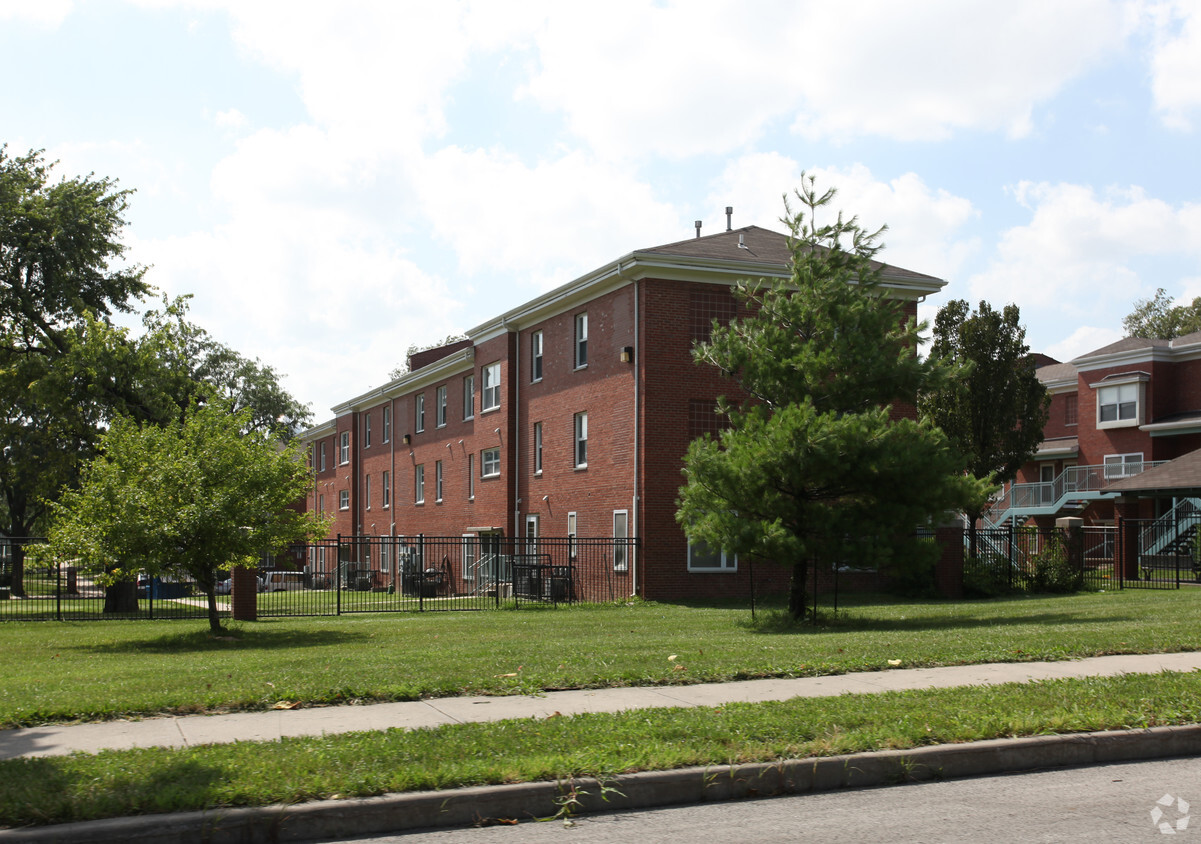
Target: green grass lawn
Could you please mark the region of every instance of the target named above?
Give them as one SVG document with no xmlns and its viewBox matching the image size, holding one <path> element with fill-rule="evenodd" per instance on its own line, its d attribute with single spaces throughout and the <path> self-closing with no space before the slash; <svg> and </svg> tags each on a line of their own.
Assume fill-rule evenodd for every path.
<svg viewBox="0 0 1201 844">
<path fill-rule="evenodd" d="M 763 677 L 816 675 L 888 668 L 1081 657 L 1114 653 L 1166 652 L 1201 649 L 1201 592 L 1115 592 L 977 602 L 866 602 L 848 607 L 822 627 L 794 626 L 763 612 L 755 625 L 746 609 L 641 603 L 482 612 L 407 614 L 278 619 L 235 625 L 228 637 L 212 638 L 201 621 L 7 622 L 0 625 L 5 657 L 0 694 L 0 727 L 140 715 L 266 708 L 281 700 L 311 704 L 469 694 L 507 694 L 569 688 L 706 682 Z"/>
<path fill-rule="evenodd" d="M 620 791 L 622 774 L 694 765 L 719 766 L 1014 736 L 1198 722 L 1201 717 L 1201 687 L 1196 674 L 1166 673 L 887 693 L 690 709 L 657 710 L 457 725 L 411 731 L 403 730 L 208 746 L 178 750 L 150 749 L 70 756 L 0 761 L 0 825 L 43 824 L 146 813 L 303 802 L 307 800 L 527 781 L 567 781 L 577 776 L 600 776 Z"/>
</svg>

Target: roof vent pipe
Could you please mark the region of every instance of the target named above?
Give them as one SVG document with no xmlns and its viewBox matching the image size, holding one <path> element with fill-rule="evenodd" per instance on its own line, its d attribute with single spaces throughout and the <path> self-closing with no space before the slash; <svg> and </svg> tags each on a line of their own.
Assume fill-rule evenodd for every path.
<svg viewBox="0 0 1201 844">
<path fill-rule="evenodd" d="M 727 219 L 727 225 L 726 232 L 732 231 L 732 222 L 733 206 L 726 206 L 725 212 Z"/>
<path fill-rule="evenodd" d="M 694 224 L 696 231 L 696 237 L 698 240 L 701 236 L 702 221 L 697 219 Z"/>
<path fill-rule="evenodd" d="M 749 247 L 745 244 L 744 239 L 745 235 L 741 232 L 739 236 L 738 249 L 749 249 Z"/>
</svg>

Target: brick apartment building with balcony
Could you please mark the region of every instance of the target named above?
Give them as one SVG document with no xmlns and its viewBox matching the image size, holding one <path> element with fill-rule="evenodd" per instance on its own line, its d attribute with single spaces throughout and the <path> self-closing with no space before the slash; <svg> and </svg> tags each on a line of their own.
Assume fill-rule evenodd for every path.
<svg viewBox="0 0 1201 844">
<path fill-rule="evenodd" d="M 1047 525 L 1060 515 L 1080 515 L 1087 524 L 1112 525 L 1116 493 L 1108 487 L 1201 448 L 1201 331 L 1171 340 L 1126 338 L 1065 363 L 1051 362 L 1036 371 L 1052 398 L 1042 444 L 989 514 L 989 522 L 1033 520 Z M 1123 516 L 1149 519 L 1164 516 L 1175 504 L 1171 497 L 1147 497 L 1126 507 Z"/>
<path fill-rule="evenodd" d="M 312 455 L 313 486 L 305 506 L 334 517 L 329 535 L 473 537 L 481 549 L 494 537 L 637 537 L 640 543 L 627 553 L 614 552 L 611 569 L 622 593 L 652 599 L 724 596 L 748 591 L 749 570 L 732 557 L 691 548 L 674 518 L 684 453 L 692 438 L 717 430 L 716 399 L 735 389 L 716 369 L 699 367 L 690 356 L 694 341 L 706 338 L 713 320 L 726 321 L 738 314 L 731 286 L 740 279 L 788 278 L 791 255 L 788 236 L 752 226 L 632 252 L 467 331 L 467 339 L 413 355 L 406 375 L 333 407 L 334 418 L 303 433 Z M 918 300 L 944 287 L 935 277 L 884 265 L 881 279 L 888 292 L 904 301 L 907 316 L 915 319 Z M 788 573 L 775 566 L 755 573 L 757 589 L 783 589 Z M 328 572 L 334 562 L 313 560 L 312 565 Z"/>
</svg>

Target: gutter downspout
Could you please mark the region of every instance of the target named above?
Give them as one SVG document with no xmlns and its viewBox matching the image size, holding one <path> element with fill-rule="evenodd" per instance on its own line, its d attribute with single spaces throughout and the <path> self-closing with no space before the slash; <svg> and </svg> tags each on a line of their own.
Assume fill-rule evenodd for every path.
<svg viewBox="0 0 1201 844">
<path fill-rule="evenodd" d="M 389 414 L 388 437 L 390 449 L 390 463 L 388 487 L 389 516 L 390 520 L 389 533 L 389 553 L 391 557 L 389 561 L 389 567 L 392 572 L 392 585 L 396 586 L 398 577 L 399 555 L 397 555 L 395 505 L 395 492 L 394 488 L 396 475 L 395 468 L 395 445 L 396 415 L 395 411 L 396 397 L 391 397 L 389 404 Z"/>
<path fill-rule="evenodd" d="M 513 477 L 513 535 L 515 544 L 520 537 L 521 513 L 520 473 L 520 375 L 521 371 L 520 360 L 520 330 L 516 329 L 513 334 L 514 351 L 512 355 L 513 365 L 511 376 L 514 390 L 513 407 L 511 416 L 513 420 L 513 429 L 508 433 L 512 440 L 514 457 L 511 470 Z M 502 325 L 507 332 L 511 330 L 506 320 L 502 318 Z"/>
<path fill-rule="evenodd" d="M 632 511 L 634 515 L 631 533 L 635 540 L 640 539 L 640 475 L 642 463 L 641 455 L 640 422 L 642 414 L 641 401 L 641 351 L 640 344 L 641 332 L 639 300 L 641 289 L 640 281 L 635 280 L 633 284 L 634 294 L 634 380 L 634 490 Z M 631 567 L 631 597 L 638 595 L 638 579 L 639 545 L 637 540 L 630 553 Z"/>
<path fill-rule="evenodd" d="M 640 522 L 640 495 L 641 447 L 639 422 L 641 413 L 641 360 L 640 341 L 641 333 L 639 300 L 640 286 L 638 279 L 634 279 L 632 284 L 634 312 L 633 340 L 634 352 L 634 391 L 633 424 L 634 441 L 633 446 L 633 492 L 631 506 L 632 516 L 629 527 L 629 537 L 637 539 L 639 536 Z M 630 569 L 630 597 L 638 595 L 638 547 L 636 543 L 627 549 Z M 619 260 L 617 266 L 617 277 L 626 278 Z"/>
</svg>

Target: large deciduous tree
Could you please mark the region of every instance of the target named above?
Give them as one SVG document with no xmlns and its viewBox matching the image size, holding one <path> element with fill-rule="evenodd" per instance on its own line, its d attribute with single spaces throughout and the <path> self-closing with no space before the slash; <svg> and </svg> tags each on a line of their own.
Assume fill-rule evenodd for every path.
<svg viewBox="0 0 1201 844">
<path fill-rule="evenodd" d="M 277 372 L 260 362 L 248 360 L 187 320 L 187 297 L 169 301 L 143 315 L 144 330 L 139 336 L 110 322 L 113 313 L 134 311 L 150 290 L 141 267 L 127 265 L 120 238 L 130 191 L 117 189 L 114 181 L 89 177 L 52 181 L 52 169 L 37 151 L 14 159 L 0 146 L 0 534 L 24 538 L 45 530 L 48 507 L 61 490 L 77 484 L 82 463 L 95 455 L 99 434 L 118 416 L 154 426 L 180 420 L 194 401 L 224 401 L 232 410 L 249 409 L 242 419 L 250 428 L 286 439 L 308 421 L 311 413 L 279 386 Z M 9 577 L 14 595 L 23 595 L 23 547 L 16 545 Z M 127 611 L 136 599 L 131 588 L 112 587 L 105 607 Z"/>
<path fill-rule="evenodd" d="M 882 266 L 873 260 L 881 231 L 869 232 L 840 213 L 832 222 L 819 225 L 816 218 L 833 199 L 835 191 L 818 192 L 811 176 L 798 189 L 799 212 L 787 207 L 792 239 L 792 275 L 788 281 L 739 282 L 734 291 L 749 315 L 714 327 L 709 340 L 693 349 L 697 363 L 719 367 L 742 390 L 739 397 L 718 402 L 729 425 L 715 438 L 706 436 L 692 442 L 685 458 L 685 485 L 681 488 L 677 516 L 691 542 L 732 553 L 768 559 L 791 567 L 790 612 L 797 618 L 806 612 L 805 586 L 811 564 L 915 560 L 930 552 L 915 536 L 916 526 L 983 493 L 981 484 L 963 473 L 962 461 L 940 430 L 927 421 L 893 418 L 889 407 L 895 402 L 915 403 L 920 392 L 948 375 L 943 365 L 916 357 L 920 326 L 905 318 L 902 303 L 888 295 L 879 282 Z"/>
<path fill-rule="evenodd" d="M 998 483 L 1012 480 L 1022 465 L 1031 458 L 1041 442 L 1051 397 L 1037 376 L 1035 362 L 1026 343 L 1018 306 L 1010 304 L 998 312 L 983 300 L 975 313 L 965 300 L 952 300 L 941 308 L 935 320 L 930 356 L 960 370 L 957 377 L 943 382 L 938 388 L 923 392 L 918 406 L 936 422 L 965 458 L 966 467 L 976 478 Z M 986 503 L 982 500 L 965 507 L 972 531 Z"/>
<path fill-rule="evenodd" d="M 1196 331 L 1201 330 L 1201 297 L 1196 297 L 1188 305 L 1172 305 L 1172 299 L 1163 288 L 1159 288 L 1153 298 L 1136 301 L 1134 310 L 1123 319 L 1123 327 L 1127 337 L 1170 340 Z"/>
<path fill-rule="evenodd" d="M 79 394 L 57 395 L 43 380 L 52 376 L 63 385 L 64 358 L 73 354 L 72 342 L 91 314 L 103 321 L 115 312 L 127 312 L 148 289 L 142 267 L 122 264 L 125 248 L 120 241 L 130 191 L 118 189 L 114 181 L 88 176 L 52 181 L 51 169 L 38 151 L 14 158 L 0 145 L 0 532 L 16 537 L 32 535 L 45 515 L 45 499 L 73 479 L 81 449 L 85 451 L 94 431 L 88 422 L 89 411 L 78 403 Z M 23 548 L 15 546 L 11 576 L 13 594 L 23 595 Z M 72 386 L 92 391 L 98 382 L 82 385 L 86 369 Z"/>
<path fill-rule="evenodd" d="M 81 487 L 65 492 L 54 505 L 49 545 L 38 551 L 60 559 L 69 559 L 94 572 L 106 583 L 127 582 L 140 573 L 193 578 L 207 596 L 210 630 L 221 630 L 214 589 L 223 572 L 239 564 L 254 565 L 262 552 L 274 552 L 321 534 L 325 527 L 319 514 L 301 512 L 293 506 L 306 492 L 310 476 L 295 444 L 285 445 L 268 432 L 254 430 L 251 410 L 234 411 L 220 401 L 190 408 L 181 418 L 159 426 L 118 418 L 99 441 L 100 454 L 85 466 Z"/>
</svg>

